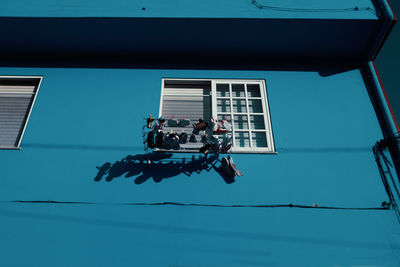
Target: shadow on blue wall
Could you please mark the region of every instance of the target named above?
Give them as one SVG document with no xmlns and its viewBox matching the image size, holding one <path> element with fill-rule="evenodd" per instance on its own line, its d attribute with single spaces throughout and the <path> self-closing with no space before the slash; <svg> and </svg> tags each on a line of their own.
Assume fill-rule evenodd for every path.
<svg viewBox="0 0 400 267">
<path fill-rule="evenodd" d="M 186 158 L 172 158 L 173 154 L 167 153 L 150 153 L 148 154 L 144 154 L 130 155 L 112 164 L 109 162 L 104 163 L 101 167 L 95 167 L 99 170 L 93 181 L 99 182 L 105 175 L 105 180 L 109 182 L 116 178 L 123 176 L 126 178 L 136 176 L 134 182 L 137 184 L 141 184 L 147 181 L 148 179 L 153 178 L 154 182 L 161 182 L 163 179 L 170 178 L 183 174 L 190 176 L 194 173 L 200 174 L 203 170 L 209 172 L 214 169 L 218 173 L 219 173 L 226 183 L 230 184 L 235 181 L 233 177 L 230 177 L 223 172 L 221 168 L 221 162 L 219 159 L 219 155 L 215 154 L 208 157 L 200 156 L 196 158 L 193 154 L 191 160 L 187 160 Z"/>
</svg>

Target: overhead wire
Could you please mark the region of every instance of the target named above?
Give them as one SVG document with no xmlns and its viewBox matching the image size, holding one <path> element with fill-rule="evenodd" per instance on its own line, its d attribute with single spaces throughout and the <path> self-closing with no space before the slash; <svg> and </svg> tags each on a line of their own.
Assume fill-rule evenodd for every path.
<svg viewBox="0 0 400 267">
<path fill-rule="evenodd" d="M 95 202 L 73 201 L 64 201 L 42 200 L 12 200 L 10 201 L 0 201 L 0 203 L 8 203 L 31 204 L 62 204 L 85 205 L 107 205 L 130 206 L 178 206 L 201 207 L 228 208 L 288 208 L 311 209 L 338 210 L 388 210 L 389 206 L 385 205 L 374 207 L 349 207 L 327 206 L 310 205 L 288 204 L 246 204 L 212 204 L 192 203 L 170 202 L 133 202 L 113 203 Z"/>
<path fill-rule="evenodd" d="M 346 8 L 295 8 L 276 6 L 268 5 L 264 5 L 260 4 L 257 0 L 252 0 L 252 4 L 258 8 L 261 9 L 268 9 L 276 11 L 293 12 L 348 12 L 363 11 L 367 11 L 372 13 L 375 15 L 377 15 L 376 11 L 373 8 L 369 7 L 358 7 L 358 6 Z"/>
<path fill-rule="evenodd" d="M 393 166 L 389 160 L 384 153 L 384 150 L 393 142 L 398 144 L 399 138 L 396 134 L 391 137 L 381 140 L 374 145 L 373 151 L 380 175 L 387 194 L 389 198 L 389 205 L 392 206 L 395 211 L 397 218 L 400 224 L 400 211 L 392 190 L 393 187 L 398 199 L 400 199 L 400 191 L 397 186 L 396 182 L 391 171 L 391 169 Z M 389 181 L 386 174 L 389 175 L 392 186 L 390 186 Z M 383 167 L 382 160 L 386 169 L 385 171 Z"/>
</svg>

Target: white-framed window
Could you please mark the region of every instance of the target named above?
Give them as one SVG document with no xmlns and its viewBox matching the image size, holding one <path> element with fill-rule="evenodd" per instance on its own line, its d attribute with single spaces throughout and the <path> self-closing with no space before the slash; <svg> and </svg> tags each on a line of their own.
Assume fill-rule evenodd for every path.
<svg viewBox="0 0 400 267">
<path fill-rule="evenodd" d="M 19 149 L 36 97 L 42 80 L 42 76 L 0 76 L 0 149 Z"/>
<path fill-rule="evenodd" d="M 173 116 L 178 119 L 184 116 L 194 122 L 200 118 L 208 121 L 212 116 L 220 121 L 225 118 L 232 124 L 232 147 L 231 152 L 236 153 L 275 153 L 273 136 L 265 80 L 247 79 L 190 79 L 162 78 L 162 85 L 159 115 L 167 119 Z M 191 147 L 194 152 L 197 149 L 196 144 L 190 144 L 186 147 L 189 152 Z"/>
</svg>

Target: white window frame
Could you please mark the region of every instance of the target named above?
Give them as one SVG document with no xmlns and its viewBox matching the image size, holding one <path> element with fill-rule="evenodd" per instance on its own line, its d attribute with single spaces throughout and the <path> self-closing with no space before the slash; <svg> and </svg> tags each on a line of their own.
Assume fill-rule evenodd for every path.
<svg viewBox="0 0 400 267">
<path fill-rule="evenodd" d="M 0 75 L 0 86 L 1 84 L 1 80 L 9 80 L 16 81 L 20 82 L 21 86 L 21 87 L 25 86 L 27 82 L 36 84 L 33 86 L 35 87 L 32 93 L 28 93 L 33 95 L 32 101 L 28 109 L 29 109 L 27 115 L 23 124 L 21 133 L 20 134 L 16 143 L 16 146 L 2 146 L 0 143 L 0 149 L 13 150 L 19 150 L 21 145 L 22 140 L 28 123 L 34 105 L 36 100 L 37 95 L 43 79 L 43 76 L 6 76 L 2 75 L 1 77 Z M 8 92 L 3 93 L 5 94 L 26 94 L 26 93 L 15 91 L 12 91 Z"/>
<path fill-rule="evenodd" d="M 184 80 L 193 81 L 207 81 L 211 82 L 211 111 L 214 118 L 218 118 L 217 103 L 217 83 L 222 83 L 229 84 L 229 97 L 221 97 L 224 99 L 230 99 L 230 112 L 224 112 L 231 116 L 233 130 L 232 131 L 232 141 L 233 145 L 231 149 L 231 153 L 253 153 L 272 154 L 276 154 L 273 135 L 269 106 L 268 101 L 268 96 L 266 90 L 266 83 L 264 79 L 202 79 L 180 78 L 162 78 L 161 92 L 160 103 L 159 116 L 162 116 L 162 110 L 164 91 L 164 85 L 166 80 L 173 80 L 180 81 Z M 232 94 L 232 84 L 245 84 L 245 98 L 241 98 L 246 100 L 246 112 L 241 115 L 247 115 L 247 120 L 250 125 L 250 115 L 264 115 L 264 124 L 265 129 L 258 130 L 244 129 L 239 130 L 234 128 L 233 119 L 234 121 L 233 103 L 232 99 L 235 99 Z M 235 147 L 235 132 L 249 132 L 249 137 L 250 147 Z M 253 147 L 252 132 L 265 132 L 266 134 L 267 147 Z M 261 99 L 263 112 L 261 113 L 249 113 L 248 99 Z M 252 98 L 247 95 L 247 84 L 255 84 L 259 85 L 261 97 Z"/>
</svg>

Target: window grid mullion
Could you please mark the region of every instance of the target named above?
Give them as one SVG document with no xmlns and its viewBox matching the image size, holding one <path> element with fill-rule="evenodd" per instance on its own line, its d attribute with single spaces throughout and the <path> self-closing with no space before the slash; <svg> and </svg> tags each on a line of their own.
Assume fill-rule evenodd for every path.
<svg viewBox="0 0 400 267">
<path fill-rule="evenodd" d="M 235 136 L 234 118 L 233 111 L 233 102 L 232 87 L 232 83 L 229 83 L 229 89 L 230 105 L 231 109 L 230 110 L 231 121 L 232 131 L 232 139 L 233 147 L 236 147 Z"/>
<path fill-rule="evenodd" d="M 247 121 L 249 132 L 249 137 L 250 147 L 253 147 L 252 140 L 252 136 L 251 132 L 252 134 L 250 127 L 250 118 L 249 111 L 250 113 L 249 108 L 248 98 L 247 89 L 247 82 L 245 85 L 245 91 L 246 105 L 247 117 L 248 121 Z"/>
<path fill-rule="evenodd" d="M 266 131 L 267 147 L 273 146 L 272 135 L 272 131 L 270 123 L 270 117 L 269 110 L 267 102 L 267 97 L 266 86 L 264 82 L 261 82 L 260 87 L 261 88 L 263 88 L 263 90 L 261 90 L 262 104 L 264 121 L 264 126 Z"/>
</svg>

